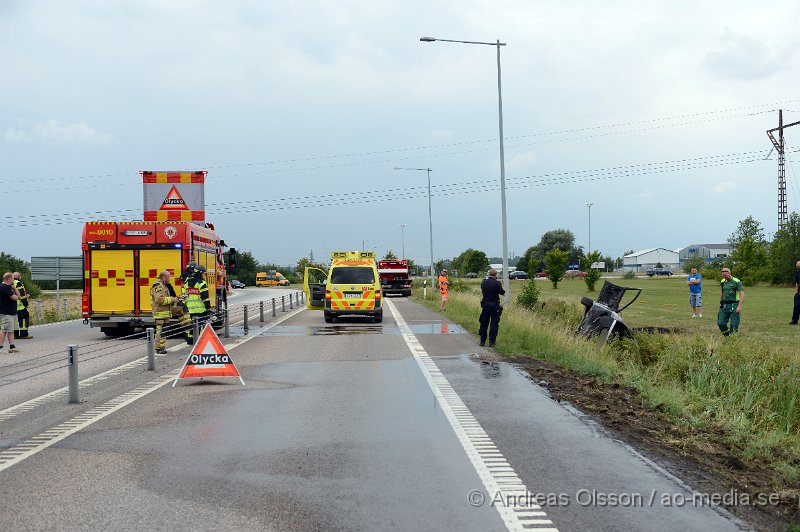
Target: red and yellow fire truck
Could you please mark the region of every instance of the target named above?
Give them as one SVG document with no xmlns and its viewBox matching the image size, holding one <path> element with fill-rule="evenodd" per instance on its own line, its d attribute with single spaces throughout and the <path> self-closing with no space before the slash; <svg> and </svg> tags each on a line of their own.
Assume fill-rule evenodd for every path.
<svg viewBox="0 0 800 532">
<path fill-rule="evenodd" d="M 98 327 L 108 336 L 126 335 L 139 327 L 155 326 L 151 311 L 150 288 L 162 270 L 172 273 L 172 283 L 179 295 L 181 290 L 180 276 L 186 264 L 192 259 L 207 269 L 206 276 L 212 308 L 219 320 L 227 304 L 226 289 L 227 281 L 223 250 L 225 244 L 217 235 L 212 224 L 182 221 L 116 222 L 94 221 L 85 223 L 82 242 L 84 269 L 84 286 L 82 298 L 82 313 L 85 323 Z"/>
</svg>

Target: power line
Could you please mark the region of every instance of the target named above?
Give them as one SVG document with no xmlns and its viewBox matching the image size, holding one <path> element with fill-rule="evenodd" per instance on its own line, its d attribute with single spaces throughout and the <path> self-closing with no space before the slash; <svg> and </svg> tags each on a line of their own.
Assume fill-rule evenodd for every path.
<svg viewBox="0 0 800 532">
<path fill-rule="evenodd" d="M 284 164 L 334 159 L 359 157 L 435 149 L 497 142 L 497 138 L 423 146 L 396 148 L 363 152 L 302 157 L 280 160 L 218 165 L 199 165 L 206 169 L 217 169 Z M 594 126 L 506 137 L 509 140 L 531 138 L 605 129 L 663 122 L 675 120 L 735 112 L 763 107 L 796 102 L 800 100 L 789 100 L 777 102 L 680 115 Z M 773 112 L 774 108 L 762 111 L 685 123 L 671 124 L 656 127 L 594 135 L 569 139 L 551 140 L 543 143 L 561 142 L 636 132 L 648 131 L 684 125 L 689 125 L 733 118 L 739 118 Z M 25 181 L 50 182 L 55 181 L 92 179 L 125 176 L 130 176 L 132 172 L 118 172 L 113 173 L 58 177 L 24 178 L 19 177 L 10 180 L 0 181 L 0 185 Z M 239 177 L 243 175 L 261 175 L 258 173 L 211 177 L 215 180 L 224 177 Z M 542 143 L 531 143 L 511 147 L 529 146 Z M 474 151 L 484 151 L 495 150 L 493 147 Z M 472 152 L 454 152 L 453 155 Z M 310 169 L 330 168 L 325 166 Z M 292 171 L 309 170 L 304 168 Z"/>
<path fill-rule="evenodd" d="M 608 168 L 596 170 L 584 170 L 551 174 L 524 176 L 509 179 L 508 188 L 526 188 L 534 186 L 549 186 L 663 173 L 681 170 L 691 170 L 763 161 L 760 150 L 735 154 L 710 156 L 658 163 L 649 163 Z M 380 191 L 367 191 L 266 200 L 254 200 L 250 202 L 229 202 L 209 205 L 208 212 L 214 214 L 228 214 L 232 208 L 238 213 L 273 211 L 302 208 L 335 206 L 401 200 L 423 197 L 426 193 L 422 187 L 408 187 L 401 189 L 391 189 Z M 435 186 L 435 197 L 481 192 L 496 190 L 498 186 L 496 179 L 490 179 Z M 63 225 L 71 223 L 84 223 L 84 219 L 72 220 L 68 219 L 77 216 L 83 217 L 86 213 L 62 213 L 58 215 L 31 215 L 37 217 L 49 216 L 51 219 L 38 220 L 16 219 L 7 224 L 12 227 L 24 227 L 50 225 Z M 102 211 L 94 211 L 97 213 L 106 214 Z"/>
</svg>

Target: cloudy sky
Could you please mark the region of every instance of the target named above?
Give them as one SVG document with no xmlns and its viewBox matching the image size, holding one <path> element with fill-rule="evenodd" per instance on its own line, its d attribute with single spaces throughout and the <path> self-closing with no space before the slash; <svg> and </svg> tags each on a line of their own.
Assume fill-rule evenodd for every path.
<svg viewBox="0 0 800 532">
<path fill-rule="evenodd" d="M 141 170 L 207 169 L 207 213 L 227 242 L 265 261 L 290 264 L 312 251 L 318 258 L 340 249 L 402 250 L 400 223 L 405 226 L 405 256 L 428 262 L 428 221 L 426 172 L 392 170 L 394 166 L 432 168 L 434 257 L 449 258 L 470 247 L 501 255 L 496 47 L 419 41 L 420 36 L 509 43 L 501 49 L 510 251 L 520 254 L 550 228 L 570 228 L 584 247 L 589 238 L 587 202 L 591 202 L 591 246 L 616 257 L 626 250 L 725 241 L 740 219 L 752 214 L 772 233 L 777 223 L 777 161 L 764 130 L 777 126 L 777 109 L 784 109 L 787 122 L 800 120 L 797 22 L 800 4 L 788 1 L 612 1 L 354 1 L 0 0 L 0 183 L 7 195 L 0 212 L 1 250 L 23 257 L 80 254 L 81 222 L 93 219 L 141 219 Z M 787 130 L 789 211 L 798 210 L 800 127 Z"/>
</svg>

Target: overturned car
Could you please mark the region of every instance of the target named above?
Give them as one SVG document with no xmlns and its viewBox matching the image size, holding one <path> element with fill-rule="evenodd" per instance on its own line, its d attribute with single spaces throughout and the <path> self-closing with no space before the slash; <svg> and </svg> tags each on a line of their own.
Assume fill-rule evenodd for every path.
<svg viewBox="0 0 800 532">
<path fill-rule="evenodd" d="M 641 294 L 642 289 L 618 286 L 606 281 L 603 286 L 596 301 L 584 296 L 581 301 L 585 308 L 584 316 L 576 333 L 587 338 L 597 337 L 599 342 L 604 343 L 613 337 L 620 337 L 631 338 L 632 334 L 630 329 L 623 321 L 620 314 L 623 310 L 635 302 Z M 627 291 L 636 291 L 636 295 L 624 306 L 620 308 L 620 304 Z"/>
</svg>

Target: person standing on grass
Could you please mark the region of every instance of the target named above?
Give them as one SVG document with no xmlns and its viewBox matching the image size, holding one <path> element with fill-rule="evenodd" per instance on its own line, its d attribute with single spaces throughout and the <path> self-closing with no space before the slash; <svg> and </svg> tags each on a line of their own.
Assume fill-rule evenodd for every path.
<svg viewBox="0 0 800 532">
<path fill-rule="evenodd" d="M 438 286 L 441 296 L 441 300 L 440 311 L 446 310 L 446 304 L 448 300 L 448 280 L 446 276 L 448 270 L 442 270 L 442 271 L 438 278 Z"/>
<path fill-rule="evenodd" d="M 488 330 L 489 347 L 494 347 L 499 327 L 499 322 L 502 309 L 500 302 L 500 295 L 504 295 L 505 291 L 501 282 L 497 280 L 497 270 L 491 269 L 487 278 L 482 281 L 481 286 L 482 295 L 481 304 L 482 309 L 479 320 L 480 326 L 479 330 L 480 342 L 480 346 L 484 346 L 487 339 L 487 328 Z"/>
<path fill-rule="evenodd" d="M 800 261 L 797 261 L 796 264 L 795 281 L 795 285 L 796 291 L 794 297 L 794 303 L 791 325 L 797 325 L 800 317 Z"/>
<path fill-rule="evenodd" d="M 687 283 L 689 287 L 690 296 L 689 301 L 693 311 L 692 318 L 698 317 L 702 318 L 702 284 L 701 286 L 702 276 L 697 272 L 697 268 L 691 268 L 691 272 L 687 278 Z"/>
<path fill-rule="evenodd" d="M 7 271 L 3 276 L 0 285 L 0 350 L 7 336 L 9 340 L 9 353 L 14 353 L 19 351 L 14 344 L 14 331 L 16 327 L 17 319 L 17 302 L 20 298 L 19 292 L 13 282 L 13 274 Z"/>
<path fill-rule="evenodd" d="M 743 286 L 740 280 L 732 276 L 729 268 L 725 267 L 722 271 L 720 306 L 717 323 L 719 328 L 725 336 L 738 332 L 744 296 Z"/>
</svg>

